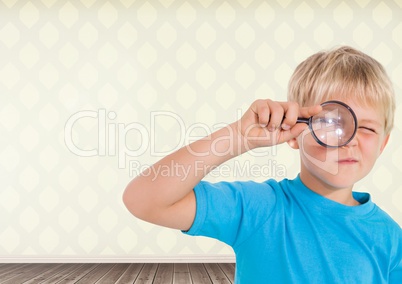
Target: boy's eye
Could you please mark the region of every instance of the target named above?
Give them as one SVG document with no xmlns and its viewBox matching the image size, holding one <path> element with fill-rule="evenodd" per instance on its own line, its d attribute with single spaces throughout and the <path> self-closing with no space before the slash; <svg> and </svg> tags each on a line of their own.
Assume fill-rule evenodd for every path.
<svg viewBox="0 0 402 284">
<path fill-rule="evenodd" d="M 375 129 L 368 127 L 363 126 L 359 126 L 359 129 L 361 129 L 367 132 L 376 133 L 377 133 Z"/>
</svg>

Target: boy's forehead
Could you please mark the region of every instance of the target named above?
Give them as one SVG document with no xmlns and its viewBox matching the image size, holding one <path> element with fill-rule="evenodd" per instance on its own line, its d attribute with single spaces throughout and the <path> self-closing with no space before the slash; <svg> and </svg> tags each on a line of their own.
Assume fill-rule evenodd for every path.
<svg viewBox="0 0 402 284">
<path fill-rule="evenodd" d="M 370 104 L 367 102 L 363 102 L 355 100 L 349 100 L 342 101 L 349 106 L 355 113 L 359 122 L 368 122 L 376 124 L 383 126 L 385 125 L 385 114 L 381 106 L 377 105 Z"/>
<path fill-rule="evenodd" d="M 356 115 L 359 121 L 365 120 L 366 121 L 373 120 L 371 121 L 376 121 L 383 126 L 385 125 L 385 119 L 386 115 L 384 111 L 383 106 L 379 104 L 376 104 L 367 100 L 363 100 L 356 98 L 352 96 L 338 95 L 334 95 L 330 96 L 326 96 L 315 101 L 306 103 L 306 106 L 310 106 L 323 103 L 329 101 L 336 100 L 334 101 L 339 101 L 349 106 Z"/>
<path fill-rule="evenodd" d="M 351 107 L 356 106 L 367 109 L 372 109 L 376 112 L 381 112 L 382 114 L 382 106 L 375 102 L 367 96 L 362 98 L 362 96 L 358 96 L 353 94 L 333 94 L 331 95 L 327 95 L 320 98 L 316 98 L 317 100 L 312 104 L 319 104 L 332 100 L 339 101 Z"/>
<path fill-rule="evenodd" d="M 311 106 L 324 103 L 324 102 L 334 100 L 342 102 L 349 106 L 353 110 L 357 108 L 361 108 L 360 115 L 361 116 L 365 113 L 371 113 L 372 117 L 373 115 L 385 126 L 386 115 L 386 107 L 384 103 L 378 101 L 378 96 L 373 93 L 369 93 L 365 92 L 357 87 L 351 87 L 339 88 L 339 85 L 333 89 L 329 88 L 324 88 L 312 94 L 306 98 L 307 100 L 301 106 Z"/>
</svg>

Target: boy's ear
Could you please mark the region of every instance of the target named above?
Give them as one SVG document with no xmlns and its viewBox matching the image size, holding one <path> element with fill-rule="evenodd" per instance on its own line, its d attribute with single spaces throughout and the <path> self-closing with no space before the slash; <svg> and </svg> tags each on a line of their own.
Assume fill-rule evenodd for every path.
<svg viewBox="0 0 402 284">
<path fill-rule="evenodd" d="M 380 150 L 380 154 L 382 153 L 389 140 L 390 134 L 388 134 L 384 139 L 381 146 Z"/>
<path fill-rule="evenodd" d="M 291 148 L 295 149 L 299 149 L 299 144 L 297 140 L 297 137 L 293 138 L 287 141 L 288 144 Z"/>
</svg>

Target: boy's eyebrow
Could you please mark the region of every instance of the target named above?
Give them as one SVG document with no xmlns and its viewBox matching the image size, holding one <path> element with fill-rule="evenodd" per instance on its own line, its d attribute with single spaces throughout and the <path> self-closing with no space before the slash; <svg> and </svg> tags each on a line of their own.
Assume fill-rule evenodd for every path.
<svg viewBox="0 0 402 284">
<path fill-rule="evenodd" d="M 383 124 L 375 120 L 371 119 L 360 119 L 362 120 L 358 120 L 358 124 L 363 123 L 375 124 L 376 125 L 380 127 L 384 126 L 383 125 Z"/>
</svg>

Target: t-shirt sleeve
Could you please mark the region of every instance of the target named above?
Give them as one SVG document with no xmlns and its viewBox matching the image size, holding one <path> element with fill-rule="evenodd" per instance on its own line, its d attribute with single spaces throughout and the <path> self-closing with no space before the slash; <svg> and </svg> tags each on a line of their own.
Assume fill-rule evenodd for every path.
<svg viewBox="0 0 402 284">
<path fill-rule="evenodd" d="M 392 284 L 398 284 L 402 283 L 402 231 L 400 227 L 398 233 L 398 239 L 394 242 L 397 249 L 395 249 L 396 251 L 395 256 L 396 254 L 396 263 L 395 267 L 391 268 L 389 283 Z"/>
<path fill-rule="evenodd" d="M 390 279 L 389 283 L 392 284 L 398 284 L 402 283 L 402 259 L 401 259 L 398 265 L 391 271 L 390 275 Z"/>
<path fill-rule="evenodd" d="M 196 215 L 193 223 L 190 229 L 184 233 L 191 235 L 205 236 L 217 239 L 231 246 L 241 243 L 266 221 L 274 208 L 277 200 L 276 191 L 267 183 L 259 183 L 250 181 L 242 182 L 228 182 L 210 183 L 202 180 L 194 189 L 196 200 Z"/>
</svg>

